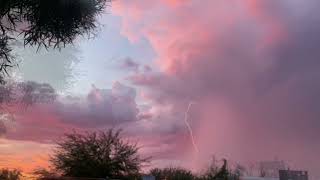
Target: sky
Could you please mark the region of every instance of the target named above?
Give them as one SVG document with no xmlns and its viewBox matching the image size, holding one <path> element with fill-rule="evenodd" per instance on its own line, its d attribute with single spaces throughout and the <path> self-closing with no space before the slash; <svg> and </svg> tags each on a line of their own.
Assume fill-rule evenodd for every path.
<svg viewBox="0 0 320 180">
<path fill-rule="evenodd" d="M 137 140 L 142 147 L 141 151 L 142 155 L 154 157 L 151 164 L 155 166 L 179 165 L 195 169 L 200 169 L 206 166 L 213 155 L 219 158 L 227 158 L 234 162 L 245 163 L 278 158 L 285 161 L 294 169 L 308 170 L 312 179 L 319 179 L 320 144 L 318 140 L 320 133 L 320 101 L 318 94 L 320 87 L 319 36 L 320 30 L 319 1 L 315 0 L 201 0 L 116 0 L 99 19 L 101 26 L 96 37 L 89 40 L 80 37 L 74 46 L 68 46 L 60 51 L 55 50 L 35 52 L 33 48 L 22 49 L 18 44 L 15 50 L 21 62 L 12 76 L 22 82 L 31 82 L 38 87 L 45 83 L 55 90 L 57 98 L 54 103 L 35 105 L 25 110 L 12 106 L 9 114 L 2 115 L 0 147 L 0 166 L 13 166 L 30 172 L 34 167 L 47 166 L 47 155 L 54 146 L 54 141 L 64 133 L 74 130 L 103 130 L 111 127 L 122 128 L 125 136 Z M 193 141 L 189 135 L 192 130 Z"/>
</svg>

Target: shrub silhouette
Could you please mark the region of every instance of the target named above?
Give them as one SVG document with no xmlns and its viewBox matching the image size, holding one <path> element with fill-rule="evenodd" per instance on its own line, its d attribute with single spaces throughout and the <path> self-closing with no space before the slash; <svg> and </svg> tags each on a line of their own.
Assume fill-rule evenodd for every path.
<svg viewBox="0 0 320 180">
<path fill-rule="evenodd" d="M 150 173 L 152 175 L 157 179 L 155 180 L 191 180 L 195 179 L 195 177 L 192 173 L 191 171 L 182 168 L 176 167 L 171 167 L 169 168 L 160 169 L 156 168 L 151 170 Z"/>
<path fill-rule="evenodd" d="M 75 133 L 66 134 L 58 143 L 51 160 L 50 160 L 55 170 L 63 176 L 76 177 L 104 178 L 106 177 L 118 179 L 125 179 L 139 175 L 142 166 L 149 159 L 140 157 L 138 153 L 138 149 L 137 145 L 123 140 L 120 135 L 121 131 L 112 129 L 105 132 L 97 132 L 82 134 L 74 132 Z"/>
<path fill-rule="evenodd" d="M 16 169 L 12 170 L 6 169 L 1 169 L 0 172 L 0 179 L 3 180 L 20 180 L 22 176 L 21 171 Z"/>
<path fill-rule="evenodd" d="M 242 171 L 243 170 L 238 167 L 233 171 L 232 170 L 227 168 L 227 160 L 223 159 L 223 166 L 219 167 L 212 165 L 202 173 L 200 174 L 194 174 L 189 170 L 183 168 L 177 167 L 171 167 L 162 169 L 156 168 L 151 170 L 149 174 L 155 176 L 156 180 L 238 180 L 240 176 L 240 175 L 238 171 Z"/>
</svg>

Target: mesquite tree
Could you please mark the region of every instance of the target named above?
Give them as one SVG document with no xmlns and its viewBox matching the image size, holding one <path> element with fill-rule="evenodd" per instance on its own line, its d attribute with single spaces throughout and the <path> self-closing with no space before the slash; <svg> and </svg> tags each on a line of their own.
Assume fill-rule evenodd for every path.
<svg viewBox="0 0 320 180">
<path fill-rule="evenodd" d="M 106 132 L 95 132 L 83 134 L 74 132 L 66 135 L 57 143 L 57 148 L 52 156 L 51 161 L 55 171 L 64 176 L 71 177 L 105 178 L 106 177 L 118 179 L 129 179 L 138 176 L 142 167 L 148 160 L 148 158 L 142 158 L 139 154 L 137 145 L 123 139 L 120 135 L 121 131 L 115 131 L 111 129 Z"/>
<path fill-rule="evenodd" d="M 73 43 L 76 37 L 83 35 L 89 35 L 93 34 L 97 26 L 97 22 L 96 17 L 103 12 L 105 6 L 108 5 L 111 0 L 0 0 L 0 68 L 1 76 L 0 80 L 3 80 L 3 75 L 7 73 L 7 68 L 15 65 L 14 58 L 10 53 L 12 50 L 11 43 L 19 36 L 23 38 L 24 46 L 28 45 L 48 48 L 50 47 L 57 48 L 61 48 L 68 44 Z"/>
</svg>

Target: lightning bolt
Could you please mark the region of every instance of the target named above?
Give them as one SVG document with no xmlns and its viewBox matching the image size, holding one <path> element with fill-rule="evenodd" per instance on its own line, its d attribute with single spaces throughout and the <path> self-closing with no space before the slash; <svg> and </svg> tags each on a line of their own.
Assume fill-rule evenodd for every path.
<svg viewBox="0 0 320 180">
<path fill-rule="evenodd" d="M 188 105 L 187 111 L 185 112 L 185 116 L 184 121 L 189 132 L 192 144 L 194 149 L 196 153 L 199 153 L 199 150 L 196 143 L 195 144 L 194 134 L 193 136 L 193 131 L 188 121 L 189 112 L 192 106 L 192 105 L 196 104 L 194 102 L 190 102 Z"/>
</svg>

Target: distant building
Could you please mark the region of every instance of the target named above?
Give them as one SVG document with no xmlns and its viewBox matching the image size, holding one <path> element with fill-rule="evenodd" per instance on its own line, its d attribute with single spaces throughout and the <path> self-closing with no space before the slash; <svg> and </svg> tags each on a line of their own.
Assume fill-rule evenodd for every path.
<svg viewBox="0 0 320 180">
<path fill-rule="evenodd" d="M 266 177 L 275 178 L 279 178 L 279 170 L 283 170 L 286 169 L 285 163 L 282 161 L 263 161 L 259 163 L 259 176 Z"/>
<path fill-rule="evenodd" d="M 241 176 L 239 180 L 308 180 L 308 172 L 306 171 L 301 171 L 285 170 L 279 169 L 277 173 L 278 174 L 277 176 L 279 177 L 269 177 L 265 176 L 263 177 L 245 176 Z M 276 167 L 278 168 L 277 165 Z M 272 172 L 273 174 L 273 171 Z"/>
<path fill-rule="evenodd" d="M 300 171 L 284 170 L 280 170 L 279 173 L 280 180 L 308 180 L 308 172 L 306 171 Z"/>
</svg>

